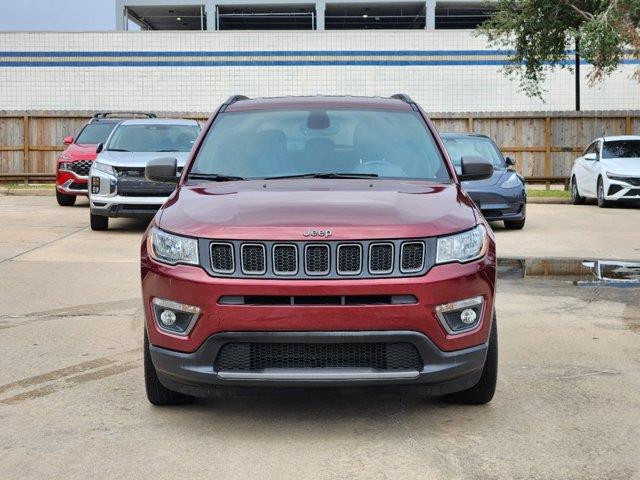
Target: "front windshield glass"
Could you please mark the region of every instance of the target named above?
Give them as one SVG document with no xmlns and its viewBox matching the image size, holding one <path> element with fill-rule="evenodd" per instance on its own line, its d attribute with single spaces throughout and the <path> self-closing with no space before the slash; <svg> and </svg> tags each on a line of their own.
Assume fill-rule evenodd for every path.
<svg viewBox="0 0 640 480">
<path fill-rule="evenodd" d="M 76 144 L 85 145 L 96 145 L 105 142 L 117 123 L 113 122 L 109 123 L 94 123 L 86 125 L 79 134 L 75 141 Z"/>
<path fill-rule="evenodd" d="M 602 154 L 602 159 L 625 158 L 640 158 L 640 140 L 626 140 L 622 141 L 608 141 L 604 142 Z"/>
<path fill-rule="evenodd" d="M 454 165 L 459 172 L 461 165 L 461 158 L 464 156 L 479 156 L 491 162 L 495 168 L 507 168 L 501 153 L 490 139 L 484 137 L 464 136 L 444 136 L 443 141 Z"/>
<path fill-rule="evenodd" d="M 215 122 L 204 141 L 190 174 L 212 174 L 248 178 L 262 178 L 311 174 L 323 174 L 368 175 L 386 178 L 416 179 L 445 182 L 450 180 L 443 158 L 424 122 L 417 112 L 343 109 L 335 110 L 312 109 L 298 110 L 255 111 L 222 114 Z"/>
<path fill-rule="evenodd" d="M 134 124 L 122 125 L 114 131 L 105 150 L 116 151 L 139 152 L 189 152 L 199 133 L 199 127 L 195 125 L 182 125 L 160 124 L 147 123 L 149 124 Z"/>
</svg>

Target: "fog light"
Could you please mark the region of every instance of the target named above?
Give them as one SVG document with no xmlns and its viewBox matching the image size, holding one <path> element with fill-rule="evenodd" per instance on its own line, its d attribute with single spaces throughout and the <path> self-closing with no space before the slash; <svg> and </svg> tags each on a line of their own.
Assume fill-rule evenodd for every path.
<svg viewBox="0 0 640 480">
<path fill-rule="evenodd" d="M 161 330 L 180 335 L 187 335 L 193 327 L 200 313 L 199 307 L 163 299 L 158 298 L 154 298 L 152 302 L 156 323 Z"/>
<path fill-rule="evenodd" d="M 458 334 L 472 329 L 476 327 L 480 321 L 483 305 L 483 297 L 480 296 L 472 298 L 441 305 L 436 307 L 436 315 L 445 330 L 450 334 Z"/>
<path fill-rule="evenodd" d="M 160 319 L 163 325 L 168 326 L 175 324 L 176 320 L 176 316 L 174 312 L 170 310 L 163 310 L 160 316 Z"/>
<path fill-rule="evenodd" d="M 464 324 L 469 325 L 475 323 L 477 316 L 476 312 L 472 309 L 464 309 L 460 315 L 460 319 Z"/>
<path fill-rule="evenodd" d="M 91 193 L 94 194 L 98 194 L 100 190 L 100 178 L 98 177 L 92 177 L 91 180 Z"/>
</svg>

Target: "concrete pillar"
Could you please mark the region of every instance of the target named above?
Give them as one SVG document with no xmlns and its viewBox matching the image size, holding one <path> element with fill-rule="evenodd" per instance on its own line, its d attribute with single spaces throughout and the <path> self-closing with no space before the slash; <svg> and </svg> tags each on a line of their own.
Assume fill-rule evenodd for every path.
<svg viewBox="0 0 640 480">
<path fill-rule="evenodd" d="M 325 15 L 326 5 L 325 0 L 317 0 L 315 5 L 316 13 L 316 30 L 323 31 L 325 30 Z"/>
<path fill-rule="evenodd" d="M 435 24 L 436 0 L 426 0 L 426 16 L 425 29 L 430 30 L 435 30 Z"/>
<path fill-rule="evenodd" d="M 117 0 L 115 3 L 115 7 L 116 31 L 122 31 L 126 30 L 127 26 L 125 20 L 125 11 L 124 4 L 123 0 Z"/>
<path fill-rule="evenodd" d="M 204 8 L 206 16 L 207 23 L 206 30 L 217 30 L 218 26 L 216 24 L 216 18 L 217 2 L 214 0 L 206 0 L 204 3 Z"/>
</svg>

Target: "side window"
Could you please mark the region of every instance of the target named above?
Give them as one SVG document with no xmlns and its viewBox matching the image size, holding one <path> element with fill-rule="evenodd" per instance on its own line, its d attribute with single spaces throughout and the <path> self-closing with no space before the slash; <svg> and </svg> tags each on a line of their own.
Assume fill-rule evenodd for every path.
<svg viewBox="0 0 640 480">
<path fill-rule="evenodd" d="M 595 146 L 597 142 L 594 142 L 588 146 L 583 153 L 583 157 L 584 156 L 590 153 L 595 153 Z"/>
</svg>

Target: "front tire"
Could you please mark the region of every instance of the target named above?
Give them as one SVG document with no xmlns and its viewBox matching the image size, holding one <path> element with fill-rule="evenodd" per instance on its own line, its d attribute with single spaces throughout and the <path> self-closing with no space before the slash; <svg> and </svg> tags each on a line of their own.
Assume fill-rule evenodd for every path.
<svg viewBox="0 0 640 480">
<path fill-rule="evenodd" d="M 108 224 L 109 218 L 105 216 L 90 213 L 90 223 L 92 231 L 103 231 L 108 229 Z"/>
<path fill-rule="evenodd" d="M 485 404 L 491 401 L 494 395 L 497 381 L 498 361 L 498 348 L 497 325 L 496 318 L 494 314 L 490 335 L 487 355 L 480 380 L 476 385 L 469 389 L 463 391 L 450 394 L 445 397 L 445 401 L 451 403 L 471 405 L 478 405 Z"/>
<path fill-rule="evenodd" d="M 607 208 L 611 206 L 611 203 L 605 199 L 604 184 L 602 179 L 601 176 L 598 180 L 597 191 L 597 203 L 598 207 L 603 208 Z"/>
<path fill-rule="evenodd" d="M 56 197 L 57 203 L 61 206 L 72 206 L 75 204 L 76 200 L 76 196 L 74 195 L 69 195 L 61 193 L 56 190 Z"/>
<path fill-rule="evenodd" d="M 148 337 L 145 329 L 144 338 L 144 366 L 145 386 L 147 398 L 150 403 L 157 406 L 183 405 L 193 403 L 195 397 L 170 390 L 163 386 L 159 380 L 154 366 L 153 365 L 150 353 Z"/>
<path fill-rule="evenodd" d="M 573 204 L 576 205 L 581 205 L 585 203 L 585 198 L 580 195 L 579 192 L 576 179 L 573 175 L 571 182 L 571 199 Z"/>
</svg>

